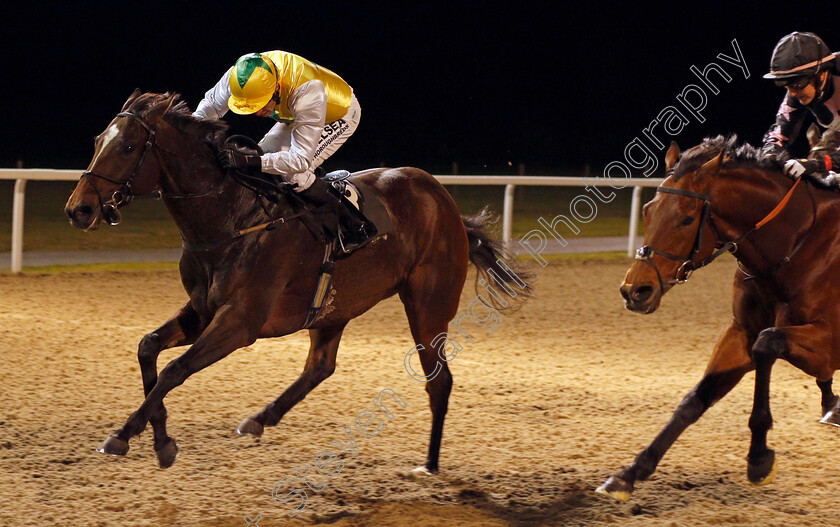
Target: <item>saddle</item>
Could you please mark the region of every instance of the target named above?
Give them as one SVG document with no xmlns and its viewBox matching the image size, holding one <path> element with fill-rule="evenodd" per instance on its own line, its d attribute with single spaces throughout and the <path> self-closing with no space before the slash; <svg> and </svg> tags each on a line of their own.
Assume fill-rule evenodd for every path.
<svg viewBox="0 0 840 527">
<path fill-rule="evenodd" d="M 296 213 L 301 212 L 300 219 L 320 242 L 328 245 L 337 240 L 334 257 L 339 258 L 353 252 L 344 249 L 342 229 L 335 210 L 331 210 L 327 207 L 312 208 L 293 190 L 295 185 L 284 182 L 280 177 L 273 174 L 262 172 L 250 174 L 246 171 L 230 171 L 239 183 L 271 202 L 277 203 L 279 195 L 283 195 Z M 350 182 L 351 173 L 345 170 L 339 170 L 326 174 L 322 167 L 316 167 L 315 176 L 331 184 L 337 199 L 348 212 L 358 220 L 371 222 L 377 229 L 377 234 L 372 239 L 386 235 L 392 228 L 390 218 L 384 206 L 370 187 L 361 182 Z M 231 135 L 225 142 L 225 147 L 233 147 L 243 151 L 251 151 L 259 155 L 263 154 L 262 149 L 252 138 L 242 135 Z"/>
<path fill-rule="evenodd" d="M 359 219 L 372 222 L 377 229 L 377 234 L 375 238 L 387 234 L 392 228 L 390 218 L 384 206 L 370 187 L 359 181 L 355 182 L 350 180 L 351 175 L 349 171 L 343 170 L 338 170 L 323 175 L 322 179 L 329 183 L 340 197 L 341 204 L 353 215 Z M 316 171 L 316 176 L 320 176 L 319 171 L 323 172 L 319 167 Z"/>
</svg>

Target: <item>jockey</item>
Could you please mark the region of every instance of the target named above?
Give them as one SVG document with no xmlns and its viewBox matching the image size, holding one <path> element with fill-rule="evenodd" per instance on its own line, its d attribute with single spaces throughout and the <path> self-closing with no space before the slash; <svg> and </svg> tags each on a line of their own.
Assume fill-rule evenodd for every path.
<svg viewBox="0 0 840 527">
<path fill-rule="evenodd" d="M 371 223 L 360 220 L 345 207 L 326 181 L 316 177 L 315 170 L 353 134 L 359 124 L 361 109 L 352 88 L 335 73 L 301 57 L 284 51 L 271 51 L 263 53 L 253 53 L 242 56 L 205 95 L 193 115 L 206 119 L 219 119 L 230 110 L 238 114 L 268 117 L 277 122 L 259 143 L 265 154 L 250 155 L 224 148 L 218 155 L 221 166 L 279 175 L 285 182 L 297 185 L 294 189 L 305 200 L 317 206 L 328 206 L 337 212 L 347 235 L 343 240 L 345 248 L 362 245 L 377 232 Z"/>
<path fill-rule="evenodd" d="M 840 115 L 840 53 L 833 53 L 818 36 L 812 33 L 794 32 L 778 41 L 772 55 L 770 71 L 763 78 L 773 79 L 778 86 L 787 88 L 787 92 L 776 115 L 776 122 L 764 136 L 763 155 L 777 161 L 784 151 L 797 136 L 807 115 L 812 113 L 817 123 L 823 130 Z M 840 153 L 812 160 L 789 160 L 785 165 L 785 173 L 794 178 L 816 172 L 824 172 L 840 168 Z"/>
</svg>

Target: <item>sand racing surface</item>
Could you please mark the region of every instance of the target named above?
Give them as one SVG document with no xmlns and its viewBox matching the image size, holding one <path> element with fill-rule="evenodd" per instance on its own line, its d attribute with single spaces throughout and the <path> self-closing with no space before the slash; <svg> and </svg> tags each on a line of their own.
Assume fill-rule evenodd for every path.
<svg viewBox="0 0 840 527">
<path fill-rule="evenodd" d="M 656 314 L 644 316 L 625 311 L 617 289 L 630 260 L 568 260 L 538 270 L 535 297 L 518 312 L 503 316 L 492 335 L 473 323 L 463 325 L 473 336 L 450 364 L 455 382 L 444 432 L 440 475 L 415 479 L 407 474 L 424 461 L 431 421 L 425 388 L 404 370 L 404 357 L 413 344 L 400 301 L 392 297 L 347 326 L 334 374 L 259 439 L 236 436 L 237 424 L 278 396 L 300 373 L 309 347 L 307 333 L 255 343 L 190 378 L 167 397 L 168 430 L 182 448 L 175 466 L 161 471 L 153 450 L 151 427 L 133 441 L 124 458 L 101 455 L 94 449 L 141 404 L 143 393 L 136 352 L 139 339 L 169 318 L 186 299 L 176 271 L 73 273 L 0 277 L 0 526 L 267 526 L 318 523 L 340 526 L 504 525 L 838 525 L 837 494 L 840 490 L 839 429 L 820 425 L 819 391 L 813 380 L 781 360 L 775 364 L 771 385 L 771 406 L 775 422 L 768 445 L 776 450 L 779 469 L 775 481 L 764 487 L 752 487 L 745 477 L 754 376 L 750 374 L 679 439 L 649 481 L 639 483 L 631 501 L 625 504 L 592 492 L 611 474 L 631 461 L 662 427 L 682 398 L 700 378 L 716 339 L 729 321 L 733 259 L 726 257 L 668 294 Z M 296 505 L 272 500 L 274 484 L 307 468 L 334 441 L 346 441 L 346 430 L 384 388 L 394 390 L 406 403 L 405 409 L 391 404 L 394 417 L 372 438 L 355 432 L 356 454 L 344 453 L 341 472 L 328 479 L 309 471 L 320 492 L 308 491 L 308 504 L 293 521 L 285 513 Z M 162 353 L 159 368 L 183 351 L 182 347 Z M 471 275 L 460 308 L 475 298 Z"/>
</svg>

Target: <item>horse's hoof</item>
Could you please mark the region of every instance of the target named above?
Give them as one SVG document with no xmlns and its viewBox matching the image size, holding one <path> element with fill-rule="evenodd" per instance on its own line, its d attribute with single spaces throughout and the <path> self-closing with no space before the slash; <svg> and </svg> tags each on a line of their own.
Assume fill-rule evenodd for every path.
<svg viewBox="0 0 840 527">
<path fill-rule="evenodd" d="M 425 465 L 414 468 L 410 471 L 401 473 L 403 477 L 411 479 L 420 479 L 434 476 L 439 470 L 429 470 Z"/>
<path fill-rule="evenodd" d="M 240 435 L 244 435 L 248 434 L 256 437 L 260 437 L 263 433 L 264 429 L 263 425 L 253 419 L 249 417 L 242 421 L 242 422 L 237 429 L 237 433 Z"/>
<path fill-rule="evenodd" d="M 112 435 L 107 438 L 97 449 L 98 452 L 111 455 L 120 456 L 124 456 L 129 450 L 129 442 Z"/>
<path fill-rule="evenodd" d="M 819 421 L 819 423 L 829 425 L 836 426 L 840 427 L 840 416 L 832 410 L 829 410 Z"/>
<path fill-rule="evenodd" d="M 607 481 L 595 490 L 596 493 L 610 496 L 615 499 L 622 502 L 628 502 L 634 489 L 634 484 L 626 481 L 616 476 L 610 476 Z"/>
<path fill-rule="evenodd" d="M 173 465 L 179 453 L 179 449 L 175 440 L 169 437 L 163 447 L 155 449 L 158 459 L 160 468 L 165 469 Z"/>
<path fill-rule="evenodd" d="M 771 482 L 774 478 L 777 471 L 777 465 L 775 459 L 775 453 L 771 449 L 768 454 L 758 463 L 754 464 L 748 462 L 748 478 L 751 483 L 757 486 L 765 485 Z"/>
</svg>

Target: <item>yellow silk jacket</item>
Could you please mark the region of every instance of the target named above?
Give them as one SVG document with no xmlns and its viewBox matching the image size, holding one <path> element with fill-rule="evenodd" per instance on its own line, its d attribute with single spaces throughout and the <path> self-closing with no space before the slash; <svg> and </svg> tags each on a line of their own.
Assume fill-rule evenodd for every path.
<svg viewBox="0 0 840 527">
<path fill-rule="evenodd" d="M 329 69 L 320 66 L 304 58 L 294 54 L 282 51 L 271 51 L 262 53 L 269 57 L 276 66 L 280 85 L 280 104 L 275 108 L 276 118 L 286 121 L 292 121 L 295 117 L 287 106 L 290 95 L 302 85 L 312 80 L 320 80 L 324 85 L 327 97 L 327 104 L 326 123 L 334 122 L 345 115 L 350 105 L 353 91 L 350 86 L 340 77 Z"/>
</svg>

